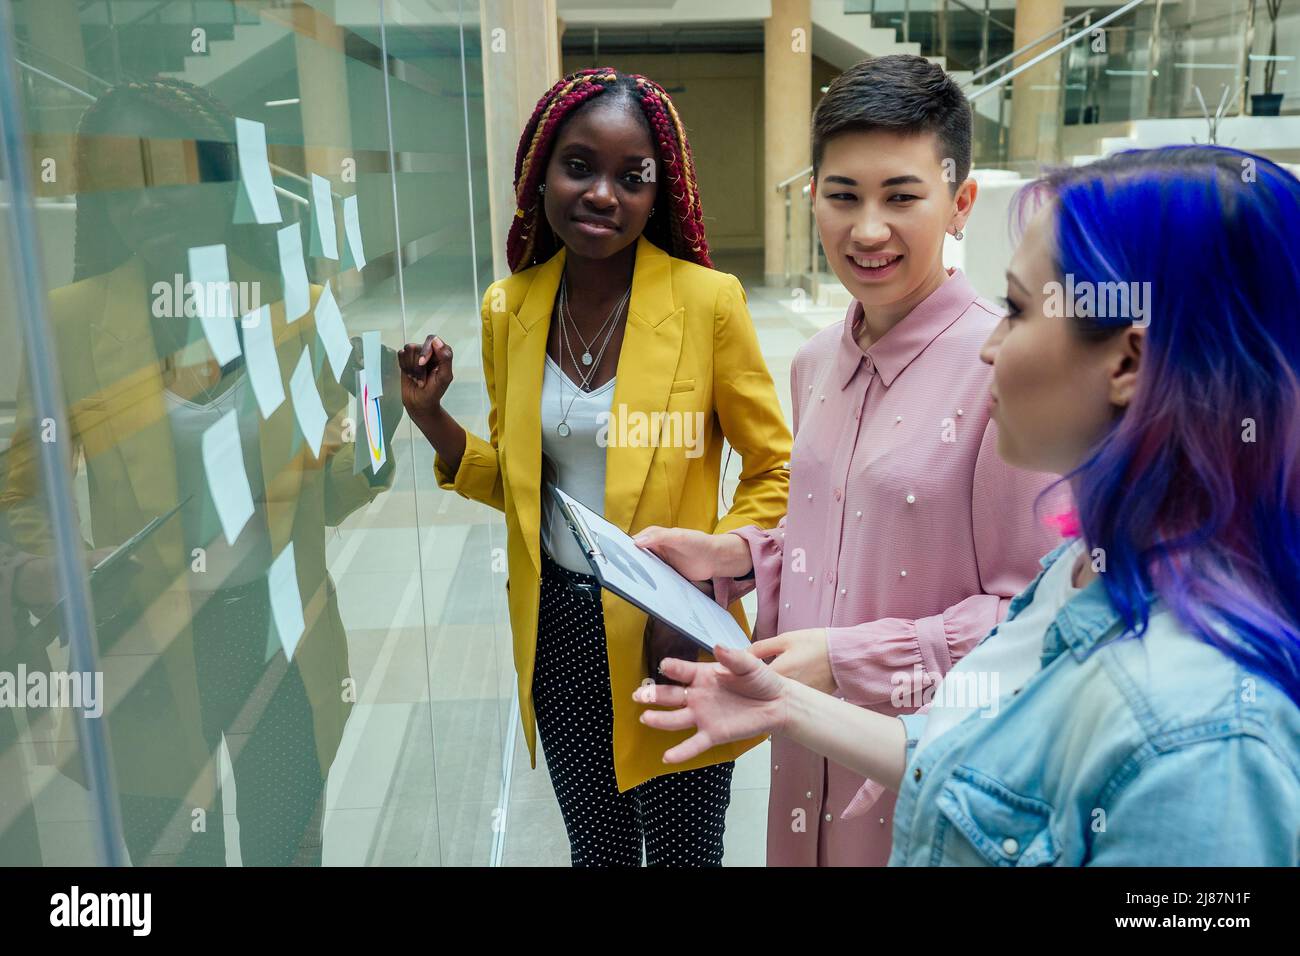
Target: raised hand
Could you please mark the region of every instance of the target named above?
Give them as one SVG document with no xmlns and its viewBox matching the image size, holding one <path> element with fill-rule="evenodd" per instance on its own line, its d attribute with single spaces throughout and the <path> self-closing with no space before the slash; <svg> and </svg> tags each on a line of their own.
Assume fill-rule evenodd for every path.
<svg viewBox="0 0 1300 956">
<path fill-rule="evenodd" d="M 412 420 L 418 422 L 429 419 L 441 411 L 441 401 L 453 379 L 452 365 L 453 355 L 452 349 L 438 336 L 428 335 L 423 345 L 407 344 L 397 354 L 399 367 L 402 373 L 401 388 L 402 402 Z"/>
</svg>

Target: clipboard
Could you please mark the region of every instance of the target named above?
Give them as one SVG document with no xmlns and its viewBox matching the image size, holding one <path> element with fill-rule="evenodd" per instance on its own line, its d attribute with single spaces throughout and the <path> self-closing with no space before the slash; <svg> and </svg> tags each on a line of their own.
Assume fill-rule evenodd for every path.
<svg viewBox="0 0 1300 956">
<path fill-rule="evenodd" d="M 711 653 L 719 643 L 735 649 L 748 649 L 750 641 L 730 613 L 654 554 L 638 547 L 625 532 L 552 484 L 550 489 L 565 520 L 602 587 L 655 618 L 662 621 Z"/>
<path fill-rule="evenodd" d="M 87 584 L 93 588 L 95 575 L 105 573 L 126 560 L 164 523 L 176 514 L 192 499 L 193 495 L 189 495 L 167 511 L 155 517 L 90 569 Z M 59 632 L 61 624 L 61 609 L 65 599 L 61 599 L 33 628 L 31 638 L 39 641 L 43 648 L 56 636 L 60 637 L 60 646 L 67 646 L 68 638 Z"/>
</svg>

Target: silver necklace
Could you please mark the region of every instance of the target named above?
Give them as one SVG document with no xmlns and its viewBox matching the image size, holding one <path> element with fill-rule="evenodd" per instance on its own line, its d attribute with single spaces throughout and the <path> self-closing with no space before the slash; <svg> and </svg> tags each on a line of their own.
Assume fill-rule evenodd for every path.
<svg viewBox="0 0 1300 956">
<path fill-rule="evenodd" d="M 560 437 L 567 438 L 572 432 L 567 420 L 578 397 L 590 389 L 591 382 L 602 358 L 612 339 L 613 332 L 616 326 L 607 319 L 608 330 L 597 354 L 591 362 L 584 363 L 589 366 L 587 371 L 578 373 L 582 376 L 580 388 L 576 388 L 566 410 L 563 403 L 563 383 L 558 400 L 561 413 L 561 418 L 556 430 Z M 567 298 L 562 293 L 560 324 L 562 357 L 566 349 L 571 362 L 577 370 L 578 364 L 568 334 L 565 321 Z M 630 287 L 615 306 L 610 318 L 617 317 L 623 305 L 630 297 Z M 560 365 L 560 377 L 562 382 L 572 386 Z M 584 345 L 588 350 L 584 357 L 589 356 L 590 346 Z"/>
<path fill-rule="evenodd" d="M 600 339 L 601 335 L 605 330 L 615 319 L 619 313 L 626 299 L 630 296 L 631 289 L 630 285 L 611 311 L 606 320 L 593 336 L 592 344 L 587 343 L 568 309 L 567 288 L 566 276 L 562 276 L 560 291 L 560 301 L 561 323 L 565 321 L 566 317 L 583 346 L 582 362 L 584 366 L 592 366 L 595 361 L 591 353 L 592 345 Z M 578 364 L 574 361 L 575 369 Z"/>
<path fill-rule="evenodd" d="M 590 390 L 590 381 L 612 338 L 612 328 L 602 345 L 596 358 L 596 363 L 587 374 L 583 376 L 580 389 L 575 388 L 567 409 L 563 407 L 562 385 L 559 400 L 561 411 L 561 420 L 557 426 L 557 433 L 563 438 L 568 437 L 571 432 L 567 419 L 578 397 Z M 572 348 L 562 327 L 562 345 L 568 349 L 571 363 L 577 366 L 573 356 Z M 561 366 L 560 375 L 562 381 L 572 386 Z"/>
<path fill-rule="evenodd" d="M 617 326 L 612 323 L 607 323 L 602 329 L 604 336 L 604 341 L 598 355 L 588 366 L 586 371 L 579 369 L 578 362 L 570 340 L 568 327 L 561 316 L 561 348 L 567 350 L 571 364 L 579 373 L 581 380 L 580 385 L 583 391 L 590 391 L 592 380 L 599 367 L 599 362 Z M 616 318 L 623 304 L 628 298 L 626 294 L 616 305 L 612 316 Z M 599 332 L 596 339 L 600 338 Z"/>
</svg>

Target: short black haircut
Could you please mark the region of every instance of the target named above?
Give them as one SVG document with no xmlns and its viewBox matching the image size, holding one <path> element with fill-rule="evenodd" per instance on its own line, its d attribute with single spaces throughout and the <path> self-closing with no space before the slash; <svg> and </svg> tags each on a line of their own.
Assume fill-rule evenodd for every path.
<svg viewBox="0 0 1300 956">
<path fill-rule="evenodd" d="M 942 157 L 952 159 L 955 166 L 953 190 L 969 176 L 971 164 L 972 117 L 970 104 L 955 81 L 938 65 L 916 55 L 889 55 L 864 60 L 838 76 L 830 85 L 814 113 L 812 146 L 814 177 L 818 174 L 827 142 L 837 136 L 853 132 L 883 130 L 905 133 L 935 133 L 939 142 Z"/>
</svg>

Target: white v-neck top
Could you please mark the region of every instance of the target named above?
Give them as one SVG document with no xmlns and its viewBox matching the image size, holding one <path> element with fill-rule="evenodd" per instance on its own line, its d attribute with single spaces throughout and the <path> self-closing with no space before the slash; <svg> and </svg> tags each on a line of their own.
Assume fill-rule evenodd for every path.
<svg viewBox="0 0 1300 956">
<path fill-rule="evenodd" d="M 606 463 L 606 448 L 610 411 L 616 378 L 587 393 L 582 392 L 548 355 L 546 359 L 541 396 L 542 463 L 541 542 L 543 549 L 563 568 L 591 575 L 591 566 L 568 529 L 549 489 L 552 484 L 603 516 Z M 562 420 L 568 427 L 568 436 L 560 436 L 558 429 Z"/>
</svg>

